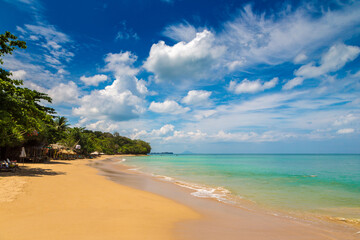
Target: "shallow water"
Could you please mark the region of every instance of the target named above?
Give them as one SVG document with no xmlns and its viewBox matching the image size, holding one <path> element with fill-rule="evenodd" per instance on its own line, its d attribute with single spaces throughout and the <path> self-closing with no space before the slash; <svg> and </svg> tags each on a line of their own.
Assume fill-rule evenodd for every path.
<svg viewBox="0 0 360 240">
<path fill-rule="evenodd" d="M 196 191 L 192 194 L 198 197 L 214 197 L 224 201 L 231 195 L 253 201 L 261 205 L 291 211 L 304 211 L 323 214 L 336 217 L 355 218 L 360 218 L 360 155 L 152 155 L 147 157 L 131 157 L 122 163 L 140 168 L 141 171 L 163 176 L 163 180 L 174 181 Z"/>
</svg>

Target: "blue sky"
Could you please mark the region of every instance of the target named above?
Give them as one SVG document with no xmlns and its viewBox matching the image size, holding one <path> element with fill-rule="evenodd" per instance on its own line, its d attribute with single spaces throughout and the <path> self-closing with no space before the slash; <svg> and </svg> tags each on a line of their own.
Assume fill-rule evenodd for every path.
<svg viewBox="0 0 360 240">
<path fill-rule="evenodd" d="M 53 99 L 53 106 L 60 115 L 67 117 L 73 126 L 81 126 L 89 129 L 114 132 L 133 138 L 139 138 L 150 142 L 154 151 L 162 151 L 208 153 L 360 153 L 360 3 L 356 1 L 220 1 L 161 0 L 83 1 L 0 0 L 0 32 L 9 31 L 27 42 L 28 48 L 5 58 L 4 68 L 13 72 L 14 78 L 23 79 L 27 87 L 48 93 Z"/>
</svg>

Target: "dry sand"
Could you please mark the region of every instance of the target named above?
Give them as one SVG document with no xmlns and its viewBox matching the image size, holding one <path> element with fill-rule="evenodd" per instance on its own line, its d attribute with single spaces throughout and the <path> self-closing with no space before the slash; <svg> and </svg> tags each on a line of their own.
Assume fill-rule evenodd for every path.
<svg viewBox="0 0 360 240">
<path fill-rule="evenodd" d="M 175 224 L 184 220 L 199 218 L 199 214 L 187 207 L 165 198 L 154 194 L 114 183 L 97 174 L 97 170 L 87 166 L 88 160 L 77 160 L 73 161 L 54 161 L 49 164 L 27 164 L 20 166 L 23 170 L 19 174 L 0 173 L 0 240 L 30 239 L 109 239 L 173 239 L 173 229 Z"/>
</svg>

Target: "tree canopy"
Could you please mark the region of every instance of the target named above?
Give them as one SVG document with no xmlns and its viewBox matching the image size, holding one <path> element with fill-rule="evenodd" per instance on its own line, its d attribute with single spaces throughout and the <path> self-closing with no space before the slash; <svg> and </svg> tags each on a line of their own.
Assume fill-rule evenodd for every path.
<svg viewBox="0 0 360 240">
<path fill-rule="evenodd" d="M 11 79 L 12 73 L 9 72 L 0 67 L 0 147 L 7 146 L 12 146 L 25 141 L 26 137 L 38 134 L 38 132 L 44 130 L 44 125 L 51 123 L 53 117 L 51 114 L 55 113 L 54 109 L 41 105 L 39 101 L 43 101 L 51 103 L 51 98 L 44 93 L 33 90 L 23 87 L 23 81 L 19 79 Z M 0 35 L 0 64 L 3 64 L 2 56 L 12 53 L 16 48 L 25 49 L 27 44 L 23 41 L 17 40 L 17 37 L 8 32 Z"/>
<path fill-rule="evenodd" d="M 62 144 L 70 148 L 74 148 L 76 144 L 77 145 L 81 145 L 81 153 L 87 154 L 95 151 L 102 152 L 108 154 L 145 154 L 150 153 L 151 149 L 150 144 L 141 140 L 133 140 L 123 136 L 121 136 L 117 133 L 113 133 L 87 130 L 84 128 L 75 127 L 73 128 L 69 128 L 65 131 L 64 138 L 59 141 Z"/>
</svg>

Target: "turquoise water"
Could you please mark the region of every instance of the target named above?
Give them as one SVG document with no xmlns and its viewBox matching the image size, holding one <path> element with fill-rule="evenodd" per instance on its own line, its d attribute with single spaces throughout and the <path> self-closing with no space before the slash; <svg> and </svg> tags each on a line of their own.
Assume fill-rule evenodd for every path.
<svg viewBox="0 0 360 240">
<path fill-rule="evenodd" d="M 144 172 L 172 177 L 178 180 L 215 187 L 222 187 L 229 190 L 233 195 L 272 207 L 295 211 L 299 210 L 325 214 L 340 217 L 360 218 L 360 155 L 153 155 L 146 157 L 129 157 L 125 164 L 138 167 Z"/>
</svg>

